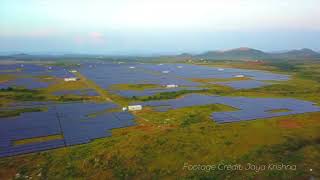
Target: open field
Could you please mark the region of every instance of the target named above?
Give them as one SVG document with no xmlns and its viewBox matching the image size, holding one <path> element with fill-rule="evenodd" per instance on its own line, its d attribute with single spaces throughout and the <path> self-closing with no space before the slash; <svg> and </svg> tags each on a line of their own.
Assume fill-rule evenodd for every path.
<svg viewBox="0 0 320 180">
<path fill-rule="evenodd" d="M 159 112 L 152 108 L 146 106 L 142 110 L 131 113 L 135 116 L 135 126 L 113 129 L 112 136 L 94 140 L 89 143 L 29 154 L 0 158 L 0 179 L 58 179 L 101 179 L 107 177 L 111 179 L 211 179 L 271 179 L 277 177 L 277 179 L 307 179 L 311 177 L 320 177 L 319 171 L 320 147 L 320 112 L 316 112 L 284 116 L 248 121 L 220 124 L 210 118 L 212 112 L 225 112 L 238 110 L 233 107 L 222 104 L 213 104 L 172 109 L 166 112 Z M 121 83 L 105 87 L 100 84 L 99 78 L 91 78 L 89 72 L 82 73 L 81 69 L 75 75 L 81 79 L 75 82 L 64 82 L 62 78 L 54 78 L 54 83 L 45 88 L 35 89 L 25 89 L 21 88 L 5 89 L 0 90 L 1 107 L 4 108 L 13 103 L 34 101 L 53 102 L 87 102 L 98 103 L 111 102 L 123 106 L 141 101 L 145 102 L 157 100 L 164 100 L 180 98 L 193 93 L 233 97 L 270 98 L 294 98 L 300 100 L 310 101 L 320 105 L 320 83 L 318 77 L 320 77 L 320 62 L 308 61 L 303 63 L 291 62 L 278 63 L 271 61 L 257 63 L 253 62 L 235 61 L 231 62 L 218 61 L 209 63 L 193 62 L 205 67 L 251 69 L 291 76 L 289 80 L 282 81 L 269 85 L 255 88 L 243 89 L 234 89 L 227 86 L 213 84 L 209 82 L 226 82 L 236 80 L 244 81 L 255 77 L 225 78 L 187 78 L 188 82 L 170 75 L 178 83 L 185 85 L 192 83 L 202 83 L 198 86 L 207 89 L 201 90 L 185 90 L 159 93 L 151 96 L 146 96 L 127 98 L 110 92 L 110 90 L 129 90 L 142 91 L 154 88 L 161 88 L 163 84 L 141 83 Z M 62 90 L 78 90 L 87 88 L 94 89 L 100 96 L 72 95 L 74 94 L 58 96 L 52 93 Z M 0 117 L 16 116 L 22 113 L 39 111 L 43 109 L 23 109 L 0 110 Z M 1 75 L 0 82 L 8 81 L 17 78 L 7 74 Z M 245 170 L 227 169 L 227 165 L 239 165 L 244 168 L 249 167 Z M 76 63 L 70 64 L 59 63 L 59 66 L 76 68 Z M 197 164 L 206 165 L 212 169 L 199 170 Z M 291 165 L 287 170 L 278 167 L 282 165 Z M 46 141 L 47 136 L 34 141 Z M 22 144 L 29 143 L 27 139 L 17 143 Z M 213 170 L 213 165 L 222 168 Z M 157 79 L 147 79 L 158 83 Z M 132 71 L 138 75 L 141 71 Z M 280 112 L 286 112 L 285 108 L 280 110 Z"/>
</svg>

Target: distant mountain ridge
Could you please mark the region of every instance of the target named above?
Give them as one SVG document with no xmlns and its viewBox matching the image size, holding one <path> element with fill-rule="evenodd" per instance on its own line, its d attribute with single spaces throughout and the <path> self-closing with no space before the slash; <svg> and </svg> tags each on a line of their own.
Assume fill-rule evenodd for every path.
<svg viewBox="0 0 320 180">
<path fill-rule="evenodd" d="M 238 48 L 227 50 L 217 50 L 209 51 L 199 54 L 184 53 L 177 55 L 168 55 L 144 56 L 142 57 L 138 56 L 134 56 L 126 55 L 128 56 L 114 55 L 107 55 L 99 54 L 101 55 L 89 54 L 79 54 L 75 53 L 69 54 L 54 54 L 56 55 L 50 54 L 36 54 L 16 53 L 9 55 L 0 55 L 0 59 L 22 60 L 37 59 L 45 59 L 68 58 L 74 58 L 72 59 L 81 58 L 93 58 L 95 59 L 100 57 L 117 59 L 118 58 L 139 58 L 162 57 L 173 57 L 181 59 L 191 59 L 195 58 L 199 59 L 216 60 L 257 60 L 280 59 L 311 59 L 320 60 L 320 52 L 317 52 L 311 49 L 305 48 L 292 50 L 282 51 L 266 52 L 256 49 L 245 47 Z"/>
<path fill-rule="evenodd" d="M 296 50 L 292 50 L 287 52 L 275 54 L 273 55 L 280 56 L 283 58 L 294 58 L 292 57 L 301 58 L 316 58 L 320 56 L 320 53 L 319 53 L 307 48 L 302 48 L 304 49 Z"/>
<path fill-rule="evenodd" d="M 200 54 L 192 56 L 196 58 L 216 59 L 220 59 L 222 60 L 229 59 L 233 60 L 234 59 L 275 59 L 279 58 L 292 59 L 300 59 L 305 58 L 316 59 L 320 58 L 320 53 L 317 52 L 310 49 L 305 48 L 297 50 L 293 50 L 277 53 L 270 53 L 255 49 L 246 47 L 241 47 L 239 48 L 222 51 L 210 51 Z"/>
</svg>

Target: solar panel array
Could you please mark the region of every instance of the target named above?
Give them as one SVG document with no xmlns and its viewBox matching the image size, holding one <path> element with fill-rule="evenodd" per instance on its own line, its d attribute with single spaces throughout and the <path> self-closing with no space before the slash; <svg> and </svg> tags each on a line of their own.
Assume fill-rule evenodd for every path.
<svg viewBox="0 0 320 180">
<path fill-rule="evenodd" d="M 288 80 L 290 76 L 254 70 L 249 70 L 230 68 L 223 69 L 196 65 L 184 64 L 160 64 L 124 63 L 119 64 L 117 63 L 96 62 L 94 63 L 83 63 L 79 69 L 83 74 L 103 88 L 107 88 L 115 84 L 155 84 L 162 85 L 175 84 L 179 86 L 185 86 L 193 88 L 202 85 L 201 83 L 197 83 L 186 79 L 189 78 L 233 78 L 238 75 L 242 75 L 253 79 L 256 81 L 218 82 L 217 84 L 227 85 L 238 89 L 259 87 L 267 84 L 260 80 L 272 80 L 281 81 Z M 0 65 L 0 73 L 34 76 L 52 76 L 60 78 L 73 77 L 73 74 L 63 67 L 59 66 L 49 66 L 34 64 L 9 64 L 5 65 Z M 19 78 L 4 83 L 0 83 L 0 88 L 7 88 L 13 86 L 21 86 L 29 89 L 46 88 L 51 83 L 40 81 L 35 78 Z M 141 94 L 136 92 L 115 92 L 124 96 L 140 96 L 157 94 L 157 92 L 153 90 L 147 90 Z M 179 90 L 180 89 L 166 89 L 159 92 L 167 92 Z M 137 95 L 132 94 L 138 93 Z"/>
<path fill-rule="evenodd" d="M 289 79 L 290 77 L 287 75 L 278 74 L 256 70 L 251 70 L 231 68 L 224 68 L 224 69 L 205 66 L 186 64 L 163 64 L 159 65 L 149 64 L 140 64 L 139 67 L 144 67 L 142 68 L 158 72 L 169 71 L 169 74 L 172 74 L 176 76 L 187 78 L 232 78 L 238 75 L 243 75 L 247 77 L 249 77 L 255 80 L 267 80 L 284 81 Z"/>
<path fill-rule="evenodd" d="M 21 87 L 29 89 L 47 88 L 47 87 L 54 82 L 50 82 L 46 81 L 42 81 L 37 77 L 42 76 L 51 76 L 59 78 L 71 77 L 75 76 L 67 70 L 62 67 L 58 66 L 47 66 L 35 64 L 7 64 L 5 65 L 1 64 L 0 67 L 0 74 L 11 74 L 17 76 L 17 78 L 5 82 L 1 82 L 0 85 L 0 89 L 5 89 L 9 87 Z"/>
<path fill-rule="evenodd" d="M 134 116 L 127 112 L 104 112 L 109 109 L 117 108 L 117 105 L 110 103 L 97 104 L 95 103 L 66 103 L 64 104 L 52 104 L 48 105 L 48 110 L 44 112 L 34 112 L 24 113 L 19 116 L 0 119 L 0 157 L 10 156 L 15 155 L 46 150 L 59 147 L 69 146 L 79 144 L 87 143 L 96 138 L 106 137 L 111 135 L 111 129 L 131 126 L 135 125 L 134 121 Z M 59 139 L 43 142 L 20 145 L 14 145 L 13 142 L 20 140 L 32 138 L 51 136 L 52 135 L 62 135 L 64 139 Z M 25 105 L 19 107 L 27 107 Z"/>
<path fill-rule="evenodd" d="M 62 78 L 71 76 L 73 74 L 66 69 L 61 66 L 49 66 L 38 64 L 0 64 L 0 74 L 9 74 L 35 76 L 42 76 L 46 75 L 58 77 Z"/>
<path fill-rule="evenodd" d="M 19 64 L 0 64 L 0 74 L 14 74 L 18 72 L 18 68 L 21 68 L 21 65 Z"/>
<path fill-rule="evenodd" d="M 217 84 L 227 85 L 237 89 L 248 88 L 254 88 L 266 85 L 269 85 L 261 80 L 267 80 L 284 81 L 289 79 L 290 77 L 286 75 L 272 73 L 254 70 L 249 70 L 230 68 L 223 69 L 197 65 L 183 64 L 153 64 L 131 63 L 111 63 L 101 62 L 99 63 L 85 63 L 81 65 L 80 72 L 90 79 L 96 82 L 100 86 L 106 89 L 115 84 L 152 84 L 163 85 L 174 84 L 179 86 L 183 86 L 191 88 L 195 88 L 204 84 L 190 81 L 189 78 L 233 78 L 239 75 L 252 78 L 252 81 L 238 81 L 219 83 Z M 178 88 L 172 88 L 163 90 L 151 89 L 143 91 L 134 91 L 128 90 L 112 91 L 115 93 L 125 97 L 140 96 L 150 96 L 162 92 L 171 92 L 181 90 Z"/>
<path fill-rule="evenodd" d="M 140 68 L 141 64 L 134 64 L 130 63 L 125 64 L 107 63 L 93 64 L 95 63 L 89 63 L 81 65 L 80 72 L 103 88 L 107 88 L 115 84 L 156 84 L 160 85 L 175 84 L 181 86 L 197 86 L 202 84 L 193 82 L 180 78 L 179 78 L 166 74 L 149 71 L 141 67 Z"/>
<path fill-rule="evenodd" d="M 52 83 L 48 82 L 40 81 L 39 79 L 31 78 L 17 78 L 19 79 L 14 79 L 0 84 L 0 89 L 5 89 L 9 87 L 22 87 L 28 89 L 33 89 L 46 88 Z"/>
<path fill-rule="evenodd" d="M 234 122 L 238 121 L 259 119 L 275 117 L 295 114 L 299 114 L 311 112 L 316 112 L 320 111 L 320 107 L 313 104 L 315 103 L 289 98 L 258 98 L 236 97 L 231 97 L 213 96 L 197 94 L 191 94 L 178 99 L 155 101 L 141 102 L 142 106 L 162 107 L 166 107 L 159 110 L 160 111 L 166 111 L 170 109 L 178 109 L 178 108 L 194 106 L 216 104 L 222 104 L 236 108 L 239 110 L 228 112 L 213 112 L 211 118 L 215 121 L 219 123 Z M 272 112 L 272 110 L 279 110 L 282 109 L 286 109 L 289 111 L 283 112 Z"/>
<path fill-rule="evenodd" d="M 94 139 L 111 135 L 111 129 L 125 127 L 134 125 L 134 116 L 127 112 L 106 112 L 107 109 L 117 108 L 117 105 L 109 103 L 100 104 L 92 103 L 81 103 L 59 104 L 47 102 L 31 102 L 27 103 L 16 103 L 11 107 L 6 107 L 5 109 L 16 109 L 30 107 L 48 107 L 48 110 L 44 112 L 28 112 L 16 117 L 0 118 L 0 157 L 16 155 L 89 142 Z M 89 79 L 93 80 L 101 87 L 106 89 L 115 84 L 153 84 L 164 85 L 174 84 L 179 86 L 179 88 L 158 89 L 148 89 L 141 91 L 124 91 L 120 90 L 112 92 L 128 97 L 137 96 L 149 96 L 163 92 L 168 92 L 184 90 L 202 90 L 201 83 L 192 82 L 187 78 L 232 78 L 238 75 L 242 75 L 247 77 L 251 77 L 254 81 L 229 82 L 225 84 L 236 88 L 251 88 L 263 85 L 262 80 L 272 80 L 281 81 L 288 80 L 289 76 L 259 71 L 228 68 L 224 69 L 219 69 L 210 67 L 184 64 L 165 64 L 113 63 L 98 62 L 100 63 L 83 63 L 78 70 Z M 320 108 L 309 102 L 292 99 L 231 97 L 211 96 L 196 94 L 191 94 L 179 99 L 159 101 L 152 101 L 140 103 L 145 106 L 153 106 L 159 111 L 166 111 L 183 107 L 191 106 L 215 104 L 225 104 L 236 108 L 240 110 L 229 112 L 213 112 L 211 118 L 219 123 L 265 118 L 277 116 L 310 112 L 320 111 Z M 11 86 L 24 86 L 30 89 L 47 87 L 48 83 L 34 79 L 38 76 L 52 76 L 61 78 L 74 76 L 69 71 L 59 66 L 48 66 L 33 64 L 11 64 L 9 65 L 0 65 L 0 74 L 6 74 L 27 75 L 32 77 L 24 78 L 20 78 L 0 84 L 0 88 L 5 88 Z M 63 135 L 63 139 L 53 140 L 43 142 L 20 145 L 13 145 L 14 141 L 32 138 L 51 136 L 52 135 Z M 76 91 L 64 91 L 56 92 L 56 95 L 64 95 L 69 93 L 82 95 L 83 91 L 80 90 Z M 291 111 L 285 112 L 269 112 L 274 109 L 288 109 Z M 96 95 L 96 92 L 88 90 L 86 95 Z"/>
</svg>

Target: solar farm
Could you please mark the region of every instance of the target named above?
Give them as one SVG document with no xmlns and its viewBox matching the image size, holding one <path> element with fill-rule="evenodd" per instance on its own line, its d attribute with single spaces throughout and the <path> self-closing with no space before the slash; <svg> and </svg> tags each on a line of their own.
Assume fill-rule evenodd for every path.
<svg viewBox="0 0 320 180">
<path fill-rule="evenodd" d="M 202 130 L 200 134 L 207 132 L 206 128 L 214 128 L 206 138 L 226 133 L 230 133 L 229 128 L 234 127 L 241 129 L 249 128 L 266 123 L 273 123 L 278 119 L 286 119 L 317 115 L 320 111 L 319 100 L 303 95 L 293 93 L 284 95 L 279 89 L 293 82 L 297 85 L 295 75 L 289 73 L 232 67 L 184 63 L 155 63 L 108 61 L 81 61 L 68 66 L 40 63 L 16 63 L 0 65 L 0 86 L 2 99 L 0 109 L 0 158 L 8 157 L 17 158 L 37 153 L 57 152 L 70 148 L 98 146 L 97 143 L 102 141 L 113 142 L 118 140 L 125 144 L 122 148 L 134 146 L 127 139 L 133 139 L 138 138 L 137 145 L 149 136 L 148 131 L 157 134 L 157 138 L 170 138 L 162 132 L 170 133 L 174 129 L 192 128 L 194 132 L 198 132 L 200 125 Z M 142 107 L 131 111 L 129 106 Z M 306 92 L 306 88 L 302 88 L 300 92 Z M 113 149 L 105 147 L 113 153 Z M 226 132 L 221 132 L 224 127 Z M 143 139 L 139 134 L 143 133 Z"/>
</svg>

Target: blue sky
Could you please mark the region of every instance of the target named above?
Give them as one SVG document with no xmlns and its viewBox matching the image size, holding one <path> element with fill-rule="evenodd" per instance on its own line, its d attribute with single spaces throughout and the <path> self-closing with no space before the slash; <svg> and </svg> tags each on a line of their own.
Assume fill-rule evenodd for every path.
<svg viewBox="0 0 320 180">
<path fill-rule="evenodd" d="M 179 53 L 186 52 L 197 53 L 209 50 L 227 49 L 246 46 L 268 51 L 292 49 L 305 47 L 320 50 L 320 21 L 319 0 L 221 0 L 92 0 L 30 0 L 26 1 L 16 0 L 0 0 L 0 52 L 29 52 L 86 53 L 117 54 L 146 54 Z"/>
</svg>

